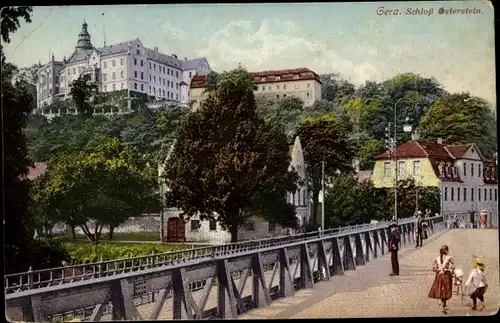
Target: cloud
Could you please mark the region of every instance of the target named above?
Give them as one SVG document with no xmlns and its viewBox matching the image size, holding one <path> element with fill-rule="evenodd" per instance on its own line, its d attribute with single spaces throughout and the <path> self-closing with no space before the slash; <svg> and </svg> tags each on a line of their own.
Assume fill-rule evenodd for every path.
<svg viewBox="0 0 500 323">
<path fill-rule="evenodd" d="M 167 21 L 161 25 L 161 30 L 164 34 L 164 36 L 165 40 L 170 41 L 174 40 L 175 41 L 181 41 L 186 39 L 186 33 L 181 29 L 174 26 L 168 21 Z"/>
<path fill-rule="evenodd" d="M 229 22 L 224 28 L 217 31 L 209 38 L 200 43 L 196 55 L 207 57 L 213 69 L 219 71 L 233 69 L 240 63 L 250 71 L 306 67 L 311 69 L 318 73 L 339 73 L 354 83 L 360 84 L 374 77 L 378 71 L 376 67 L 366 61 L 354 62 L 346 55 L 341 55 L 310 34 L 303 35 L 297 23 L 289 20 L 274 21 L 264 20 L 258 22 L 247 20 Z"/>
</svg>

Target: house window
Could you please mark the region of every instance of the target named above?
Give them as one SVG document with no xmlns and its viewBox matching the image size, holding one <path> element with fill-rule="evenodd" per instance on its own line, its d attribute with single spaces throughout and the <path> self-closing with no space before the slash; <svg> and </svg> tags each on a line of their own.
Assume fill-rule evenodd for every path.
<svg viewBox="0 0 500 323">
<path fill-rule="evenodd" d="M 143 67 L 144 66 L 143 61 L 142 59 L 140 62 L 140 66 Z"/>
<path fill-rule="evenodd" d="M 191 220 L 190 225 L 191 223 L 190 228 L 191 232 L 198 232 L 198 231 L 200 227 L 200 221 L 198 220 Z"/>
<path fill-rule="evenodd" d="M 467 201 L 467 188 L 464 188 L 463 191 L 463 200 L 466 201 Z"/>
<path fill-rule="evenodd" d="M 112 74 L 112 79 L 115 79 L 116 78 L 116 74 L 114 71 Z"/>
<path fill-rule="evenodd" d="M 141 72 L 141 80 L 145 79 L 144 78 L 144 74 L 145 73 Z"/>
<path fill-rule="evenodd" d="M 405 177 L 405 161 L 399 161 L 398 164 L 398 176 L 402 178 L 403 177 Z"/>
<path fill-rule="evenodd" d="M 137 56 L 138 55 L 140 55 L 140 51 L 138 48 L 136 51 Z"/>
<path fill-rule="evenodd" d="M 308 93 L 307 91 L 306 96 L 309 97 L 310 95 L 309 91 Z"/>
<path fill-rule="evenodd" d="M 124 83 L 121 83 L 120 88 L 123 89 L 124 87 Z"/>
<path fill-rule="evenodd" d="M 212 231 L 216 231 L 217 229 L 217 224 L 215 220 L 214 219 L 210 219 L 209 222 L 209 230 Z"/>
<path fill-rule="evenodd" d="M 193 77 L 192 76 L 192 72 L 189 72 L 189 78 Z"/>
<path fill-rule="evenodd" d="M 494 192 L 494 200 L 497 201 L 497 190 L 495 187 Z"/>
<path fill-rule="evenodd" d="M 144 91 L 144 84 L 141 84 L 141 91 Z"/>
<path fill-rule="evenodd" d="M 474 188 L 471 188 L 471 201 L 474 201 Z"/>
<path fill-rule="evenodd" d="M 156 83 L 156 76 L 153 76 L 153 83 Z"/>
<path fill-rule="evenodd" d="M 302 192 L 303 194 L 303 201 L 305 207 L 307 205 L 306 200 L 306 189 L 304 188 Z"/>
<path fill-rule="evenodd" d="M 286 90 L 286 84 L 284 84 L 283 87 L 284 90 Z"/>
<path fill-rule="evenodd" d="M 276 230 L 276 223 L 271 221 L 270 223 L 269 221 L 269 232 L 275 232 Z"/>
<path fill-rule="evenodd" d="M 137 83 L 134 83 L 134 89 L 138 90 L 137 89 Z"/>
<path fill-rule="evenodd" d="M 176 78 L 180 77 L 179 76 L 179 72 L 177 70 L 176 72 Z"/>
<path fill-rule="evenodd" d="M 149 76 L 149 80 L 151 83 L 152 79 L 152 76 L 150 74 Z"/>
<path fill-rule="evenodd" d="M 450 198 L 451 196 L 451 201 L 454 201 L 454 187 L 451 187 L 451 193 Z"/>
<path fill-rule="evenodd" d="M 277 87 L 278 91 L 280 88 L 280 86 L 278 84 Z"/>
<path fill-rule="evenodd" d="M 492 192 L 493 194 L 492 190 L 493 191 L 490 187 L 489 192 L 489 198 L 491 202 L 493 200 L 492 195 L 493 197 Z"/>
<path fill-rule="evenodd" d="M 112 60 L 112 66 L 116 66 L 116 61 L 114 60 Z"/>
<path fill-rule="evenodd" d="M 460 187 L 458 187 L 457 190 L 457 201 L 460 201 L 460 195 L 461 191 L 460 193 Z"/>
<path fill-rule="evenodd" d="M 487 201 L 487 190 L 488 189 L 484 188 L 484 201 Z"/>
<path fill-rule="evenodd" d="M 474 177 L 474 164 L 471 164 L 471 177 Z"/>
<path fill-rule="evenodd" d="M 478 189 L 478 201 L 481 201 L 481 189 Z"/>
<path fill-rule="evenodd" d="M 153 70 L 157 71 L 156 70 L 156 64 L 154 62 L 153 66 Z"/>
<path fill-rule="evenodd" d="M 164 89 L 162 90 L 163 96 L 164 98 L 165 96 L 165 90 Z"/>
<path fill-rule="evenodd" d="M 448 189 L 449 188 L 445 187 L 444 194 L 444 201 L 447 201 L 448 199 Z"/>
<path fill-rule="evenodd" d="M 137 78 L 138 73 L 136 72 L 138 71 L 134 71 L 134 78 Z"/>
<path fill-rule="evenodd" d="M 121 71 L 120 74 L 121 78 L 124 78 L 124 71 Z"/>
<path fill-rule="evenodd" d="M 120 65 L 123 65 L 124 64 L 124 60 L 122 57 L 120 60 Z"/>
<path fill-rule="evenodd" d="M 137 65 L 137 58 L 134 58 L 134 65 Z M 142 61 L 141 60 L 141 62 L 142 62 Z"/>
<path fill-rule="evenodd" d="M 72 73 L 75 74 L 76 74 L 76 68 L 73 68 L 73 69 Z"/>
<path fill-rule="evenodd" d="M 413 161 L 413 176 L 419 176 L 420 174 L 420 161 Z"/>
<path fill-rule="evenodd" d="M 149 68 L 152 69 L 152 64 L 153 63 L 149 62 Z"/>
<path fill-rule="evenodd" d="M 103 74 L 103 81 L 107 81 L 107 75 L 105 74 Z"/>
<path fill-rule="evenodd" d="M 466 176 L 467 176 L 467 170 L 466 165 L 468 164 L 464 163 L 463 166 L 463 175 Z"/>
<path fill-rule="evenodd" d="M 479 163 L 478 165 L 478 177 L 482 177 L 481 169 L 481 165 Z"/>
<path fill-rule="evenodd" d="M 384 162 L 384 177 L 390 177 L 390 162 Z"/>
<path fill-rule="evenodd" d="M 107 85 L 104 85 L 104 91 L 107 91 Z"/>
<path fill-rule="evenodd" d="M 117 90 L 116 89 L 116 84 L 113 84 L 112 87 L 113 91 Z"/>
<path fill-rule="evenodd" d="M 255 231 L 255 221 L 253 220 L 247 220 L 244 226 L 246 231 Z"/>
<path fill-rule="evenodd" d="M 107 68 L 107 62 L 104 62 L 104 68 Z"/>
<path fill-rule="evenodd" d="M 179 95 L 177 93 L 176 95 L 176 101 L 180 100 L 179 99 Z"/>
</svg>

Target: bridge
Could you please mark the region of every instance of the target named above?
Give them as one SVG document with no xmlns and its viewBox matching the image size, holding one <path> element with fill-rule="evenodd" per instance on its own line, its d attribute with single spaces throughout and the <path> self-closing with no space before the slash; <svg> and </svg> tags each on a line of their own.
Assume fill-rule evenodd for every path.
<svg viewBox="0 0 500 323">
<path fill-rule="evenodd" d="M 400 220 L 398 227 L 402 235 L 402 251 L 400 257 L 401 277 L 388 277 L 387 242 L 387 223 L 351 227 L 292 237 L 283 237 L 208 248 L 203 248 L 164 255 L 156 255 L 133 260 L 122 260 L 122 265 L 110 262 L 89 265 L 85 267 L 57 269 L 6 276 L 6 289 L 7 313 L 10 319 L 28 321 L 51 321 L 66 317 L 78 317 L 89 321 L 130 319 L 235 318 L 363 317 L 432 315 L 440 313 L 436 302 L 427 298 L 427 291 L 433 279 L 430 267 L 440 245 L 448 244 L 457 261 L 467 273 L 473 253 L 484 258 L 487 266 L 490 289 L 488 293 L 490 308 L 494 310 L 499 302 L 492 297 L 498 294 L 498 255 L 498 230 L 448 230 L 441 216 L 428 219 L 431 237 L 422 249 L 413 249 L 413 219 Z M 458 300 L 449 304 L 453 307 L 457 304 L 457 313 L 468 309 Z M 22 276 L 28 277 L 25 283 Z"/>
</svg>

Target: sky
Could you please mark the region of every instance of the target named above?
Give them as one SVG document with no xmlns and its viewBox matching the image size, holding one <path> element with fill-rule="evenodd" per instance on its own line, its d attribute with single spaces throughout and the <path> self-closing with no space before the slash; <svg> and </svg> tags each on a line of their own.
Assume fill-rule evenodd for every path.
<svg viewBox="0 0 500 323">
<path fill-rule="evenodd" d="M 411 72 L 426 77 L 434 77 L 450 92 L 468 91 L 487 100 L 496 106 L 494 35 L 494 10 L 487 1 L 461 1 L 341 3 L 206 5 L 197 4 L 171 5 L 126 5 L 34 7 L 31 24 L 22 23 L 21 28 L 11 36 L 11 44 L 3 44 L 7 60 L 23 68 L 38 62 L 46 63 L 53 52 L 57 60 L 70 56 L 74 50 L 83 20 L 87 21 L 94 46 L 102 47 L 105 39 L 107 45 L 139 38 L 146 48 L 158 47 L 159 51 L 168 54 L 176 53 L 179 58 L 206 57 L 213 70 L 220 72 L 236 68 L 240 62 L 248 71 L 256 71 L 305 67 L 319 74 L 336 73 L 358 86 L 368 81 L 381 81 L 401 73 Z M 448 9 L 477 8 L 482 12 L 478 14 L 438 14 L 441 7 Z M 407 9 L 434 10 L 431 15 L 406 15 Z M 380 8 L 401 10 L 398 15 L 380 15 Z"/>
</svg>

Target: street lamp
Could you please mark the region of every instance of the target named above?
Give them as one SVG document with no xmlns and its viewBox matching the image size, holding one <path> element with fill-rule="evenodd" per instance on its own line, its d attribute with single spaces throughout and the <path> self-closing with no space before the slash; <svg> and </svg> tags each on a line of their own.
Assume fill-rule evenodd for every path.
<svg viewBox="0 0 500 323">
<path fill-rule="evenodd" d="M 412 102 L 413 106 L 415 105 L 414 100 L 407 98 L 400 98 L 395 104 L 393 108 L 393 117 L 394 122 L 393 125 L 394 129 L 392 139 L 391 134 L 390 127 L 391 129 L 391 122 L 386 128 L 386 137 L 387 141 L 386 142 L 388 147 L 389 159 L 391 159 L 391 154 L 394 158 L 395 169 L 394 184 L 394 213 L 393 220 L 397 222 L 397 204 L 398 200 L 397 191 L 398 176 L 397 157 L 396 151 L 397 143 L 397 107 L 399 103 L 403 100 L 407 100 Z M 411 132 L 412 127 L 407 124 L 403 127 L 404 132 Z M 406 122 L 408 123 L 409 119 L 410 118 L 406 118 Z"/>
</svg>

